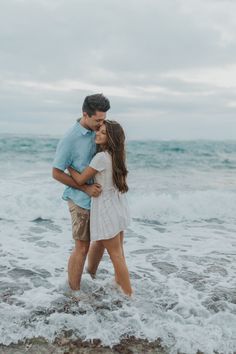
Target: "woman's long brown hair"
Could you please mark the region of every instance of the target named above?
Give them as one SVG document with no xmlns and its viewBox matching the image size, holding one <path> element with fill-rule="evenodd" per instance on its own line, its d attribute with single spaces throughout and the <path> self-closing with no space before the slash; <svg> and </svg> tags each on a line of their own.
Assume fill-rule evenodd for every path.
<svg viewBox="0 0 236 354">
<path fill-rule="evenodd" d="M 119 123 L 115 121 L 105 120 L 104 123 L 106 127 L 107 140 L 107 144 L 106 149 L 110 154 L 112 158 L 113 180 L 114 185 L 117 187 L 120 192 L 124 193 L 128 191 L 128 186 L 126 181 L 127 177 L 128 171 L 126 167 L 125 141 L 125 134 L 123 129 Z"/>
</svg>

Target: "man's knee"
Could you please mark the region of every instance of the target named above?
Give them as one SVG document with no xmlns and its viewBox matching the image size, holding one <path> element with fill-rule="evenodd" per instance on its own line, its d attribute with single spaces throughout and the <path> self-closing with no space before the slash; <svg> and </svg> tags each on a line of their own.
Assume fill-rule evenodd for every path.
<svg viewBox="0 0 236 354">
<path fill-rule="evenodd" d="M 89 245 L 90 243 L 86 241 L 84 241 L 76 240 L 75 243 L 75 251 L 76 253 L 81 255 L 85 257 L 87 254 L 89 249 Z"/>
</svg>

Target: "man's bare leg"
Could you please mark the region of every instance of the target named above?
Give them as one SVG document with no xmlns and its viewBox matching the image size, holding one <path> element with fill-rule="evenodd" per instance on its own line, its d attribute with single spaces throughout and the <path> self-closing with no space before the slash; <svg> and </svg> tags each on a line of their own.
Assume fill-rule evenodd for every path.
<svg viewBox="0 0 236 354">
<path fill-rule="evenodd" d="M 87 270 L 93 279 L 95 277 L 99 264 L 103 256 L 105 248 L 104 247 L 101 241 L 95 241 L 91 243 L 88 254 L 88 263 Z"/>
<path fill-rule="evenodd" d="M 79 290 L 80 288 L 80 284 L 84 266 L 89 247 L 90 242 L 88 241 L 84 241 L 76 240 L 75 243 L 75 247 L 69 259 L 68 264 L 68 281 L 70 286 L 72 290 Z"/>
</svg>

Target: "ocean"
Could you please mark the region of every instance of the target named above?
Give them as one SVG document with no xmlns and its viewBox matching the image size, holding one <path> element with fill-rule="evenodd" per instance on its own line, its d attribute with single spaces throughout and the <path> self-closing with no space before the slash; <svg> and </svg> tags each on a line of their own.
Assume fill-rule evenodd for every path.
<svg viewBox="0 0 236 354">
<path fill-rule="evenodd" d="M 132 222 L 125 234 L 125 252 L 134 292 L 134 298 L 129 300 L 116 289 L 113 282 L 113 267 L 106 253 L 98 270 L 97 279 L 93 281 L 85 272 L 81 286 L 81 302 L 72 303 L 66 294 L 67 261 L 73 247 L 70 218 L 66 203 L 61 198 L 64 186 L 51 178 L 51 167 L 58 139 L 50 137 L 0 135 L 0 162 L 2 166 L 0 176 L 0 343 L 6 345 L 35 337 L 43 337 L 50 341 L 64 333 L 86 340 L 100 339 L 103 344 L 112 346 L 128 335 L 153 341 L 159 338 L 169 353 L 180 353 L 194 354 L 198 351 L 211 354 L 215 351 L 226 354 L 236 352 L 236 141 L 131 141 L 127 143 L 128 180 L 130 189 L 128 193 Z"/>
</svg>

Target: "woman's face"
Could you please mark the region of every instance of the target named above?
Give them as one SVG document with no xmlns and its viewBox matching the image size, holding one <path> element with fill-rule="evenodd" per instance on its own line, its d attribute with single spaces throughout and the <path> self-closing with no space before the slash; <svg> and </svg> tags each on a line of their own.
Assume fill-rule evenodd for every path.
<svg viewBox="0 0 236 354">
<path fill-rule="evenodd" d="M 106 128 L 105 124 L 103 124 L 96 133 L 96 137 L 95 140 L 96 144 L 102 145 L 106 145 L 108 139 L 107 138 Z"/>
</svg>

